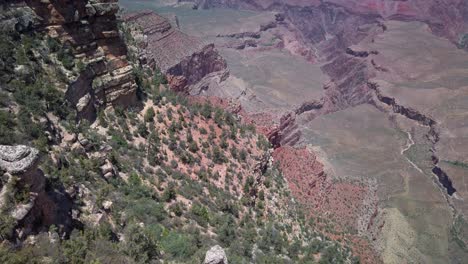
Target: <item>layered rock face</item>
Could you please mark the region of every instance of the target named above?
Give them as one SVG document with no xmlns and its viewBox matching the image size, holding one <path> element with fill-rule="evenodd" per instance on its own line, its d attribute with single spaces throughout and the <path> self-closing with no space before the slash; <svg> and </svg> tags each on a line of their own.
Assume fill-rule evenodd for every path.
<svg viewBox="0 0 468 264">
<path fill-rule="evenodd" d="M 289 29 L 297 34 L 296 38 L 304 42 L 303 46 L 311 46 L 316 53 L 306 56 L 311 61 L 321 61 L 325 63 L 321 70 L 329 76 L 331 81 L 324 86 L 324 95 L 319 106 L 307 111 L 295 110 L 301 112 L 303 122 L 307 122 L 319 115 L 337 111 L 365 103 L 373 103 L 373 93 L 367 86 L 367 81 L 375 76 L 375 71 L 386 71 L 377 65 L 369 67 L 362 60 L 362 56 L 371 51 L 356 51 L 348 48 L 367 38 L 372 38 L 386 30 L 384 20 L 418 20 L 428 24 L 433 33 L 447 38 L 461 48 L 465 48 L 468 44 L 468 36 L 464 33 L 468 32 L 467 9 L 468 2 L 457 0 L 431 1 L 416 0 L 402 1 L 381 0 L 353 1 L 329 0 L 324 1 L 308 0 L 288 1 L 266 0 L 249 1 L 239 0 L 233 0 L 215 1 L 206 0 L 197 2 L 200 8 L 221 7 L 260 10 L 269 10 L 279 12 L 283 20 L 292 25 Z M 286 139 L 297 137 L 296 125 L 291 125 L 290 118 L 284 117 L 288 122 L 281 125 L 283 131 L 274 135 L 276 141 L 285 143 L 299 141 Z"/>
<path fill-rule="evenodd" d="M 214 73 L 219 73 L 219 75 L 226 77 L 226 61 L 221 57 L 212 43 L 205 43 L 201 39 L 187 35 L 173 27 L 167 19 L 160 16 L 151 11 L 141 11 L 143 12 L 125 15 L 126 22 L 140 27 L 142 32 L 140 47 L 144 49 L 141 51 L 140 58 L 152 68 L 157 67 L 166 75 L 171 88 L 177 91 L 182 91 L 188 93 L 198 93 L 189 88 L 202 80 L 206 76 L 214 77 Z"/>
<path fill-rule="evenodd" d="M 386 19 L 411 20 L 417 20 L 425 22 L 429 24 L 434 32 L 450 39 L 455 42 L 459 41 L 460 34 L 465 34 L 467 30 L 467 26 L 468 2 L 461 0 L 410 0 L 406 1 L 392 0 L 327 0 L 323 1 L 313 0 L 295 0 L 291 1 L 263 0 L 250 1 L 244 0 L 225 0 L 221 1 L 213 0 L 195 0 L 200 8 L 219 7 L 243 8 L 261 10 L 285 10 L 293 7 L 303 9 L 304 13 L 309 8 L 316 8 L 327 3 L 346 8 L 350 12 L 364 15 L 377 16 Z"/>
<path fill-rule="evenodd" d="M 14 146 L 10 146 L 0 145 L 0 170 L 4 172 L 2 179 L 4 182 L 0 192 L 0 211 L 4 214 L 9 215 L 16 222 L 17 227 L 15 237 L 23 238 L 32 233 L 46 230 L 39 230 L 54 224 L 59 228 L 60 232 L 66 232 L 70 230 L 71 226 L 71 202 L 63 195 L 46 189 L 46 179 L 43 173 L 38 167 L 39 152 L 35 149 L 24 145 Z M 21 201 L 14 197 L 26 196 Z"/>
<path fill-rule="evenodd" d="M 45 1 L 11 1 L 4 7 L 11 12 L 21 12 L 24 16 L 4 21 L 3 24 L 11 27 L 21 32 L 33 30 L 45 32 L 51 37 L 59 41 L 63 47 L 70 50 L 74 59 L 79 60 L 80 65 L 76 73 L 66 69 L 62 69 L 69 82 L 66 93 L 66 97 L 77 109 L 80 116 L 87 118 L 93 118 L 97 109 L 111 104 L 130 104 L 136 100 L 136 86 L 131 67 L 126 59 L 127 52 L 126 47 L 119 34 L 116 17 L 119 7 L 116 0 L 93 0 L 89 1 L 49 0 Z"/>
</svg>

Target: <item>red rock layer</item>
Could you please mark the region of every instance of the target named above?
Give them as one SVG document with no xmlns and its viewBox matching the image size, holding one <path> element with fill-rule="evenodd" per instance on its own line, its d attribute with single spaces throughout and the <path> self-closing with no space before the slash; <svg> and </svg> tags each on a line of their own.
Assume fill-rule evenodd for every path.
<svg viewBox="0 0 468 264">
<path fill-rule="evenodd" d="M 276 149 L 273 154 L 274 160 L 278 163 L 281 170 L 288 183 L 290 189 L 294 198 L 302 204 L 306 206 L 311 217 L 316 217 L 322 219 L 330 219 L 339 224 L 335 231 L 329 233 L 330 237 L 339 241 L 345 240 L 352 241 L 351 245 L 355 254 L 359 256 L 362 263 L 381 263 L 380 259 L 369 244 L 369 242 L 361 237 L 344 232 L 343 234 L 339 231 L 350 231 L 360 229 L 364 223 L 364 228 L 368 228 L 377 209 L 377 205 L 374 192 L 369 187 L 364 184 L 360 184 L 347 182 L 334 182 L 328 177 L 324 170 L 324 166 L 317 158 L 317 156 L 306 148 L 296 148 L 288 146 L 284 146 Z M 318 224 L 318 228 L 322 228 L 329 223 L 323 221 Z"/>
</svg>

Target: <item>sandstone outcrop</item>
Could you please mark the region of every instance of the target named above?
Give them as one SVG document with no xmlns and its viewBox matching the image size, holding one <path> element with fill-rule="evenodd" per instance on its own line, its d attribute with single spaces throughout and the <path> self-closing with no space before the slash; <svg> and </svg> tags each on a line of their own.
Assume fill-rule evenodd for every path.
<svg viewBox="0 0 468 264">
<path fill-rule="evenodd" d="M 69 81 L 65 97 L 78 109 L 79 117 L 91 119 L 95 117 L 96 109 L 115 104 L 122 104 L 126 105 L 134 103 L 136 99 L 136 86 L 132 70 L 126 58 L 127 52 L 126 47 L 119 34 L 116 15 L 119 7 L 116 0 L 95 0 L 87 1 L 56 0 L 52 1 L 12 1 L 4 7 L 3 15 L 0 19 L 2 27 L 21 32 L 32 31 L 44 32 L 52 38 L 57 40 L 63 48 L 69 50 L 76 63 L 73 69 L 63 67 L 62 71 Z M 77 59 L 81 60 L 79 68 Z"/>
<path fill-rule="evenodd" d="M 209 251 L 208 250 L 205 256 L 204 264 L 228 264 L 228 262 L 224 249 L 218 245 L 215 246 L 213 246 Z"/>
<path fill-rule="evenodd" d="M 270 131 L 267 135 L 268 140 L 270 141 L 273 147 L 277 148 L 283 145 L 293 145 L 299 141 L 301 134 L 300 130 L 298 130 L 298 125 L 296 121 L 296 113 L 289 113 L 281 117 L 279 126 L 276 127 Z"/>
<path fill-rule="evenodd" d="M 198 38 L 190 36 L 174 28 L 168 20 L 151 11 L 142 11 L 138 13 L 134 13 L 125 15 L 125 21 L 130 24 L 137 25 L 143 34 L 140 55 L 151 68 L 159 68 L 167 77 L 170 87 L 175 90 L 187 93 L 191 93 L 190 87 L 196 84 L 209 74 L 211 79 L 214 72 L 220 75 L 225 75 L 227 65 L 224 59 L 220 56 L 213 43 L 206 43 Z"/>
</svg>

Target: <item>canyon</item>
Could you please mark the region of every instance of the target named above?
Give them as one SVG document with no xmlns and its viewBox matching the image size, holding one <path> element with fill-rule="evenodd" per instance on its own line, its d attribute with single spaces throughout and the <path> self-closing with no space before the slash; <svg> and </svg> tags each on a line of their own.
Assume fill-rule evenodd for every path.
<svg viewBox="0 0 468 264">
<path fill-rule="evenodd" d="M 387 263 L 406 261 L 420 263 L 462 263 L 466 255 L 464 230 L 453 231 L 458 219 L 466 217 L 465 163 L 466 159 L 464 128 L 467 80 L 462 77 L 466 72 L 466 59 L 467 5 L 465 1 L 331 1 L 195 1 L 195 11 L 160 3 L 145 3 L 146 7 L 177 14 L 182 31 L 207 38 L 213 41 L 226 61 L 231 74 L 223 85 L 206 90 L 204 94 L 237 99 L 247 113 L 260 119 L 254 121 L 272 127 L 265 133 L 281 155 L 275 155 L 296 198 L 307 204 L 319 199 L 321 193 L 298 190 L 298 186 L 317 186 L 317 180 L 329 178 L 356 187 L 375 188 L 376 198 L 347 198 L 347 190 L 341 190 L 339 198 L 334 198 L 333 191 L 326 192 L 336 201 L 346 199 L 356 202 L 351 208 L 358 208 L 366 199 L 371 212 L 362 235 L 371 239 L 372 246 Z M 293 164 L 290 159 L 299 154 L 280 149 L 291 147 L 301 151 L 304 147 L 323 164 L 306 168 L 311 161 Z M 210 24 L 203 16 L 216 18 L 217 25 Z M 301 173 L 295 173 L 287 168 L 305 168 Z M 342 225 L 359 226 L 356 222 L 350 224 L 341 222 Z M 330 190 L 341 187 L 336 182 Z M 331 206 L 324 206 L 329 212 L 334 211 Z M 301 57 L 305 64 L 295 63 Z M 135 6 L 122 1 L 131 9 Z"/>
<path fill-rule="evenodd" d="M 150 262 L 201 263 L 285 263 L 464 263 L 468 257 L 467 153 L 468 51 L 468 2 L 461 0 L 252 0 L 136 0 L 40 0 L 11 0 L 0 3 L 0 185 L 0 258 L 12 263 L 59 261 L 65 263 L 146 263 Z"/>
<path fill-rule="evenodd" d="M 338 232 L 323 233 L 304 217 L 302 205 L 296 202 L 278 167 L 273 164 L 271 144 L 266 137 L 273 130 L 268 117 L 248 113 L 236 99 L 217 96 L 199 96 L 222 90 L 240 80 L 229 72 L 226 62 L 211 41 L 184 33 L 179 28 L 178 18 L 170 15 L 163 17 L 151 11 L 123 13 L 115 0 L 69 1 L 65 0 L 21 1 L 1 2 L 0 9 L 0 198 L 0 258 L 3 263 L 160 263 L 228 263 L 259 262 L 267 263 L 318 260 L 342 263 L 359 261 L 347 244 L 330 238 Z M 258 34 L 219 34 L 219 38 L 245 38 Z M 276 27 L 270 23 L 262 26 L 261 31 L 267 31 Z M 273 16 L 278 23 L 282 17 Z"/>
</svg>

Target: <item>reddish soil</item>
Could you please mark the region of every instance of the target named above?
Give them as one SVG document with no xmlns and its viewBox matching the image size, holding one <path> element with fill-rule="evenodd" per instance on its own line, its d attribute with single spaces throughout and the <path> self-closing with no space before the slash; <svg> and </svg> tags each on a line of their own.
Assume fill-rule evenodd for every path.
<svg viewBox="0 0 468 264">
<path fill-rule="evenodd" d="M 316 155 L 305 147 L 301 148 L 296 148 L 288 146 L 283 146 L 276 149 L 273 154 L 274 160 L 279 163 L 280 168 L 284 175 L 292 194 L 297 201 L 306 206 L 311 217 L 317 218 L 317 227 L 329 234 L 331 238 L 340 241 L 344 240 L 353 241 L 352 246 L 354 253 L 360 257 L 362 263 L 378 263 L 379 259 L 367 240 L 356 235 L 349 235 L 350 230 L 353 234 L 358 227 L 358 221 L 363 213 L 373 212 L 365 202 L 366 200 L 375 195 L 365 184 L 347 182 L 343 181 L 339 182 L 333 182 L 324 171 L 324 165 L 319 162 Z M 332 230 L 328 230 L 335 222 L 339 226 L 333 226 Z M 376 208 L 376 201 L 369 206 Z M 363 219 L 373 219 L 371 217 Z"/>
<path fill-rule="evenodd" d="M 366 226 L 370 224 L 377 209 L 376 199 L 372 199 L 371 205 L 364 203 L 370 197 L 375 198 L 375 193 L 365 184 L 358 182 L 343 181 L 335 182 L 324 172 L 324 166 L 317 158 L 316 154 L 305 147 L 300 148 L 289 146 L 279 146 L 273 153 L 274 162 L 277 162 L 288 184 L 294 198 L 300 203 L 305 206 L 309 213 L 309 217 L 318 219 L 316 227 L 336 241 L 341 241 L 352 248 L 354 254 L 359 257 L 362 263 L 380 263 L 381 261 L 376 252 L 372 248 L 368 240 L 354 233 L 358 228 L 358 219 L 364 214 L 368 214 Z M 192 103 L 210 103 L 214 106 L 222 108 L 240 116 L 244 124 L 253 124 L 258 132 L 268 137 L 279 125 L 275 123 L 271 113 L 258 113 L 252 114 L 248 113 L 234 100 L 215 97 L 203 97 L 191 96 L 188 101 Z M 333 230 L 327 230 L 331 225 Z"/>
<path fill-rule="evenodd" d="M 226 99 L 213 96 L 202 97 L 198 96 L 189 96 L 189 103 L 209 103 L 216 107 L 222 108 L 227 111 L 240 116 L 243 124 L 250 124 L 255 126 L 256 132 L 265 136 L 268 137 L 272 131 L 276 128 L 277 124 L 272 120 L 276 119 L 269 113 L 264 112 L 258 113 L 247 113 L 242 107 L 240 103 L 235 100 L 231 99 Z"/>
</svg>

